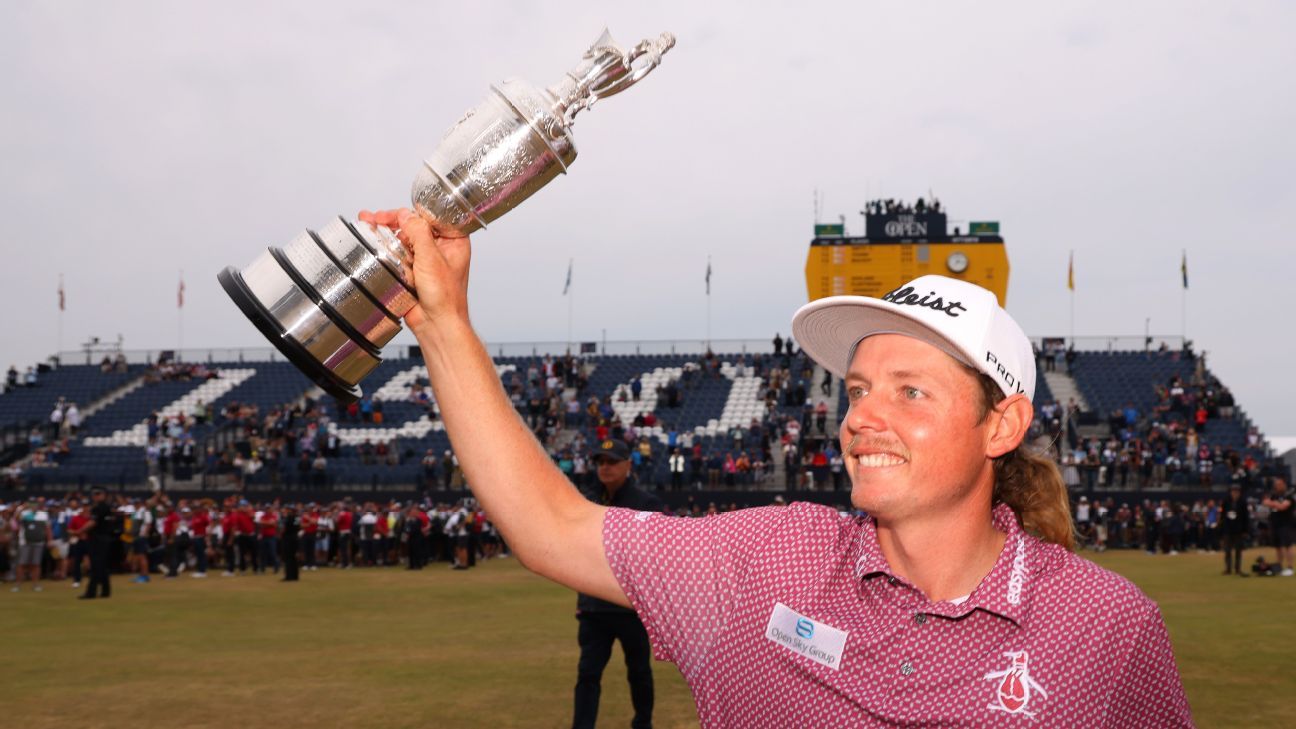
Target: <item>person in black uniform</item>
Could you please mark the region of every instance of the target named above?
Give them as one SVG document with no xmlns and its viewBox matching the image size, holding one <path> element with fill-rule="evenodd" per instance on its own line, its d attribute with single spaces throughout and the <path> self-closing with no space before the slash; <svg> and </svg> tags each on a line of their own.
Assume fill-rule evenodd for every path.
<svg viewBox="0 0 1296 729">
<path fill-rule="evenodd" d="M 412 504 L 405 509 L 404 529 L 407 537 L 408 561 L 408 570 L 420 570 L 426 565 L 426 530 L 418 506 Z"/>
<path fill-rule="evenodd" d="M 650 663 L 651 651 L 646 630 L 634 611 L 581 593 L 578 597 L 577 614 L 579 624 L 578 639 L 581 651 L 575 695 L 574 729 L 593 728 L 596 722 L 601 692 L 601 677 L 610 657 L 614 641 L 620 640 L 624 652 L 634 714 L 631 726 L 637 729 L 651 727 L 654 702 L 654 687 Z M 645 492 L 630 482 L 631 466 L 628 446 L 618 439 L 604 440 L 592 455 L 597 471 L 598 486 L 587 497 L 603 505 L 649 511 L 661 511 L 664 504 L 655 496 Z"/>
<path fill-rule="evenodd" d="M 90 512 L 90 522 L 87 529 L 89 537 L 90 579 L 85 593 L 79 599 L 109 598 L 112 593 L 109 578 L 109 562 L 113 541 L 120 536 L 120 528 L 117 516 L 108 502 L 104 490 L 96 487 L 92 491 L 92 504 Z"/>
<path fill-rule="evenodd" d="M 1281 576 L 1293 576 L 1293 541 L 1296 536 L 1296 503 L 1285 479 L 1276 476 L 1273 480 L 1273 490 L 1263 500 L 1264 505 L 1270 508 L 1270 533 L 1276 549 L 1276 560 Z"/>
<path fill-rule="evenodd" d="M 281 538 L 279 543 L 284 570 L 282 581 L 299 581 L 299 574 L 298 552 L 300 545 L 299 535 L 300 525 L 297 515 L 295 506 L 290 504 L 284 506 L 281 511 Z"/>
<path fill-rule="evenodd" d="M 1229 496 L 1222 501 L 1220 509 L 1220 527 L 1224 548 L 1225 568 L 1223 575 L 1235 574 L 1242 577 L 1250 576 L 1242 570 L 1241 561 L 1245 538 L 1248 534 L 1250 525 L 1250 516 L 1240 485 L 1235 483 L 1231 485 Z"/>
</svg>

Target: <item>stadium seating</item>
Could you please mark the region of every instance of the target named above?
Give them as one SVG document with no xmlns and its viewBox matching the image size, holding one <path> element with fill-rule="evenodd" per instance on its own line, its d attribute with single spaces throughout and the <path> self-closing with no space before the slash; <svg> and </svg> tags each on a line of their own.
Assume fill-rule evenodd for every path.
<svg viewBox="0 0 1296 729">
<path fill-rule="evenodd" d="M 125 372 L 103 373 L 97 365 L 66 365 L 41 373 L 36 387 L 19 387 L 0 396 L 0 427 L 19 425 L 34 422 L 45 423 L 60 397 L 67 402 L 76 402 L 83 413 L 88 405 L 142 374 L 145 368 L 141 365 L 133 365 Z"/>
<path fill-rule="evenodd" d="M 639 413 L 653 411 L 659 424 L 640 432 L 648 437 L 654 458 L 647 478 L 660 484 L 668 481 L 666 434 L 670 428 L 692 432 L 705 453 L 735 451 L 729 428 L 759 422 L 769 433 L 787 417 L 801 419 L 804 408 L 779 401 L 767 418 L 764 400 L 765 379 L 752 376 L 750 355 L 720 354 L 721 376 L 699 370 L 686 385 L 681 375 L 685 363 L 701 361 L 697 355 L 639 354 L 590 356 L 593 370 L 581 395 L 582 406 L 591 395 L 610 405 L 626 425 Z M 81 437 L 55 467 L 29 469 L 28 482 L 50 486 L 94 483 L 137 484 L 146 480 L 147 420 L 152 413 L 191 412 L 197 402 L 209 403 L 218 414 L 231 402 L 256 406 L 262 414 L 299 399 L 313 387 L 289 362 L 225 363 L 207 365 L 221 375 L 215 380 L 146 382 L 84 421 Z M 331 485 L 380 489 L 416 485 L 423 479 L 421 459 L 429 449 L 440 458 L 451 446 L 440 422 L 419 403 L 409 401 L 410 385 L 426 381 L 426 371 L 418 359 L 389 358 L 364 382 L 374 410 L 382 412 L 382 422 L 357 422 L 328 400 L 331 429 L 343 447 L 328 459 L 327 482 Z M 1175 353 L 1079 352 L 1071 370 L 1081 394 L 1101 417 L 1130 403 L 1141 413 L 1150 413 L 1159 400 L 1156 388 L 1177 375 L 1186 380 L 1194 375 L 1195 361 Z M 141 366 L 121 374 L 104 374 L 97 367 L 69 366 L 42 374 L 41 386 L 0 396 L 0 425 L 46 420 L 58 397 L 76 401 L 83 407 L 145 373 Z M 1247 448 L 1248 422 L 1240 410 L 1238 418 L 1210 420 L 1201 435 L 1203 443 L 1265 458 L 1263 448 Z M 397 465 L 362 463 L 359 445 L 387 442 L 399 455 Z M 539 356 L 497 358 L 497 367 L 507 387 L 514 374 L 542 364 Z M 802 380 L 804 360 L 800 354 L 790 362 L 792 387 L 804 386 L 811 406 L 820 399 L 820 382 Z M 679 379 L 681 402 L 676 408 L 657 401 L 656 386 Z M 292 486 L 305 486 L 294 461 L 285 456 L 277 482 Z M 201 451 L 221 425 L 208 423 L 190 431 Z M 1037 408 L 1054 399 L 1043 376 L 1037 383 L 1034 401 Z M 837 396 L 836 423 L 849 406 L 841 380 L 833 380 Z M 628 396 L 628 386 L 637 377 L 643 386 L 639 402 Z M 255 485 L 277 480 L 265 469 L 250 480 Z M 1228 480 L 1228 469 L 1220 464 L 1213 478 L 1220 483 Z M 738 378 L 734 365 L 742 356 L 749 370 Z M 596 437 L 589 423 L 581 429 L 589 443 Z M 1195 476 L 1187 472 L 1178 481 L 1191 486 Z M 766 354 L 765 371 L 776 361 Z M 759 446 L 743 443 L 750 454 Z"/>
<path fill-rule="evenodd" d="M 1167 384 L 1173 376 L 1179 376 L 1186 381 L 1193 375 L 1195 363 L 1175 353 L 1113 352 L 1087 352 L 1077 352 L 1071 368 L 1071 374 L 1092 411 L 1104 416 L 1131 403 L 1141 413 L 1147 413 L 1156 401 L 1155 386 Z"/>
</svg>

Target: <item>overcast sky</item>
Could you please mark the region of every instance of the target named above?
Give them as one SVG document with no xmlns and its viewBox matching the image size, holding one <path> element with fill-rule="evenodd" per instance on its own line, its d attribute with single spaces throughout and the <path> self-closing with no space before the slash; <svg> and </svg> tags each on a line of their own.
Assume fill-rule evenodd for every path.
<svg viewBox="0 0 1296 729">
<path fill-rule="evenodd" d="M 1296 118 L 1296 5 L 1281 2 L 997 3 L 610 3 L 325 2 L 304 3 L 200 2 L 6 2 L 0 5 L 0 200 L 8 233 L 0 276 L 4 329 L 0 366 L 38 362 L 58 348 L 57 277 L 64 274 L 67 298 L 60 345 L 123 335 L 128 349 L 175 347 L 181 336 L 176 307 L 177 278 L 184 269 L 183 343 L 187 347 L 266 346 L 214 279 L 225 265 L 244 266 L 268 245 L 285 245 L 298 230 L 362 208 L 403 205 L 421 160 L 464 111 L 483 100 L 489 84 L 510 75 L 552 85 L 606 25 L 624 45 L 671 30 L 679 44 L 641 85 L 580 115 L 574 131 L 580 155 L 569 174 L 476 237 L 472 297 L 475 324 L 488 342 L 565 341 L 568 303 L 561 293 L 569 258 L 574 260 L 575 336 L 586 339 L 700 339 L 706 336 L 705 267 L 712 257 L 712 336 L 769 339 L 806 299 L 803 270 L 814 218 L 813 190 L 822 191 L 824 217 L 859 233 L 861 204 L 871 197 L 915 198 L 933 190 L 956 220 L 1000 220 L 1012 267 L 1007 307 L 1031 335 L 1067 335 L 1070 326 L 1066 271 L 1069 251 L 1076 257 L 1075 331 L 1079 335 L 1141 335 L 1149 317 L 1154 335 L 1181 332 L 1180 256 L 1189 256 L 1188 333 L 1267 434 L 1296 435 L 1295 347 L 1290 326 Z"/>
</svg>

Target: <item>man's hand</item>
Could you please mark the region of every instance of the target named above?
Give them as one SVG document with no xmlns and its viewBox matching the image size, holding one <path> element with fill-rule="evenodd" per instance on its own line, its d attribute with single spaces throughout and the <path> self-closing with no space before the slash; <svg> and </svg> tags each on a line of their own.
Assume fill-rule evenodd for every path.
<svg viewBox="0 0 1296 729">
<path fill-rule="evenodd" d="M 468 237 L 451 238 L 438 236 L 430 222 L 406 208 L 373 212 L 366 210 L 359 212 L 359 220 L 392 229 L 410 254 L 410 264 L 406 270 L 407 278 L 418 294 L 418 304 L 405 315 L 406 324 L 416 335 L 424 327 L 443 321 L 468 321 L 467 289 L 471 255 L 471 245 Z"/>
</svg>

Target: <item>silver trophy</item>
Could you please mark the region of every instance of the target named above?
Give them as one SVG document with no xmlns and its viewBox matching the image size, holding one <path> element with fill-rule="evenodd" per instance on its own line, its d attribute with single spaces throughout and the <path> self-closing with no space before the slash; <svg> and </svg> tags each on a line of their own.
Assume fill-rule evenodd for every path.
<svg viewBox="0 0 1296 729">
<path fill-rule="evenodd" d="M 328 393 L 348 403 L 362 396 L 358 383 L 381 362 L 380 351 L 401 329 L 401 319 L 416 303 L 416 294 L 403 275 L 406 248 L 385 228 L 338 216 L 317 230 L 305 230 L 282 248 L 272 247 L 241 270 L 228 266 L 217 278 L 242 312 L 297 367 Z M 630 87 L 657 66 L 676 40 L 668 32 L 624 51 L 605 31 L 561 81 L 545 90 L 513 78 L 492 86 L 489 98 L 468 112 L 451 128 L 419 171 L 411 191 L 413 208 L 443 236 L 464 236 L 485 227 L 526 199 L 572 165 L 577 154 L 571 132 L 574 116 L 599 100 Z"/>
</svg>

